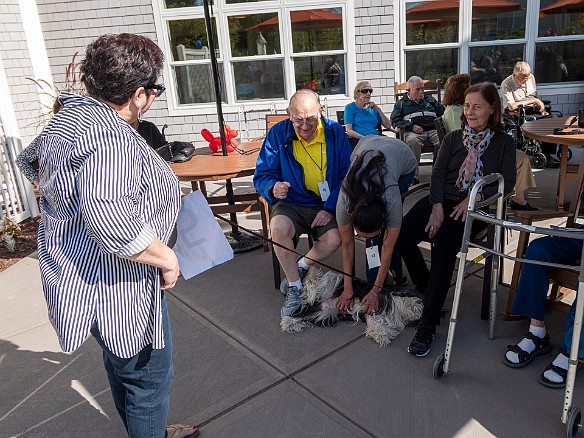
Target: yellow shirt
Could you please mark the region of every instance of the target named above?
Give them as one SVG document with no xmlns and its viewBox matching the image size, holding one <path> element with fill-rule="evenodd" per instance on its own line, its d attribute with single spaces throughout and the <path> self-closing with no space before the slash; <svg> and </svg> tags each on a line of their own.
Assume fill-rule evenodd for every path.
<svg viewBox="0 0 584 438">
<path fill-rule="evenodd" d="M 320 192 L 317 184 L 326 180 L 326 168 L 327 164 L 326 153 L 326 147 L 324 131 L 321 119 L 319 117 L 317 132 L 315 138 L 309 143 L 303 140 L 297 135 L 297 139 L 292 141 L 295 160 L 299 163 L 303 170 L 303 178 L 304 186 L 309 190 L 320 196 Z"/>
</svg>

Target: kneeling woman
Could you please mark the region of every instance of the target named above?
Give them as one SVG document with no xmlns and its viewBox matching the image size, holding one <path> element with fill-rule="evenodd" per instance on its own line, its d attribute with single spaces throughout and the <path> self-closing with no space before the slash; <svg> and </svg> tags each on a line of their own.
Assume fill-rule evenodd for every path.
<svg viewBox="0 0 584 438">
<path fill-rule="evenodd" d="M 354 263 L 354 233 L 366 238 L 367 268 L 367 281 L 374 285 L 370 291 L 363 299 L 364 313 L 373 314 L 379 310 L 379 295 L 386 282 L 396 241 L 399 234 L 402 220 L 402 204 L 400 192 L 407 190 L 413 180 L 417 163 L 414 154 L 406 144 L 400 140 L 378 135 L 369 135 L 361 139 L 351 155 L 351 164 L 342 185 L 337 205 L 336 216 L 342 242 L 342 255 L 343 271 L 348 274 L 352 271 Z M 351 275 L 344 275 L 344 290 L 337 303 L 338 310 L 343 313 L 352 308 L 353 288 Z"/>
<path fill-rule="evenodd" d="M 515 148 L 513 139 L 502 131 L 500 102 L 496 87 L 490 83 L 479 83 L 468 88 L 465 92 L 462 121 L 463 129 L 451 132 L 444 138 L 432 172 L 430 194 L 416 203 L 404 218 L 402 230 L 397 243 L 397 248 L 402 256 L 412 281 L 418 290 L 425 291 L 425 302 L 422 317 L 415 336 L 408 348 L 409 353 L 424 357 L 428 352 L 435 333 L 435 326 L 439 325 L 441 313 L 450 285 L 457 255 L 461 246 L 465 219 L 469 201 L 469 194 L 473 186 L 481 177 L 494 173 L 501 173 L 504 179 L 504 190 L 506 194 L 511 192 L 515 184 Z M 422 240 L 430 240 L 434 242 L 431 254 L 431 266 L 429 271 L 418 245 Z M 483 187 L 482 193 L 477 194 L 477 202 L 497 193 L 496 183 Z"/>
</svg>

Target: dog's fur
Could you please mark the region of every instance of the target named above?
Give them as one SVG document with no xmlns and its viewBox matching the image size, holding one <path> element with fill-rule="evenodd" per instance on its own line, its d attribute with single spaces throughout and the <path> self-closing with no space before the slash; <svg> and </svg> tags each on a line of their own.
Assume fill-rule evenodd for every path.
<svg viewBox="0 0 584 438">
<path fill-rule="evenodd" d="M 332 327 L 341 319 L 357 322 L 366 320 L 367 326 L 365 333 L 367 338 L 372 339 L 381 346 L 386 346 L 402 331 L 405 325 L 420 318 L 423 307 L 422 301 L 416 292 L 404 291 L 390 293 L 384 290 L 380 295 L 379 313 L 371 316 L 362 313 L 361 299 L 370 291 L 370 286 L 361 281 L 354 281 L 354 302 L 352 310 L 344 315 L 339 313 L 336 307 L 337 300 L 343 291 L 343 278 L 341 274 L 329 271 L 323 274 L 320 269 L 313 267 L 304 280 L 301 298 L 303 308 L 300 316 L 292 317 L 283 316 L 281 320 L 281 330 L 290 333 L 300 332 L 306 327 L 317 325 L 325 327 Z"/>
</svg>

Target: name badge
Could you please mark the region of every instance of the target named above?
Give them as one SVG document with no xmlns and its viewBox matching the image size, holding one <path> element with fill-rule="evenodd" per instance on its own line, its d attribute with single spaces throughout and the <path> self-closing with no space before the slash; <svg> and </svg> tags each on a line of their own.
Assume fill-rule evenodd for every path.
<svg viewBox="0 0 584 438">
<path fill-rule="evenodd" d="M 379 256 L 378 246 L 374 245 L 373 247 L 366 247 L 366 255 L 368 266 L 371 269 L 378 267 L 381 265 L 380 257 Z"/>
<path fill-rule="evenodd" d="M 329 186 L 327 181 L 322 181 L 324 182 L 318 182 L 318 186 L 320 194 L 320 196 L 323 202 L 327 200 L 330 195 L 330 191 Z"/>
</svg>

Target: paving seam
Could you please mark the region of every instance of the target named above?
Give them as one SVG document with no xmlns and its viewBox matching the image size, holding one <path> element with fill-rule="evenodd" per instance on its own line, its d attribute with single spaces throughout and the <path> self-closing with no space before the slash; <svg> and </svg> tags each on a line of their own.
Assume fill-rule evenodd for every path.
<svg viewBox="0 0 584 438">
<path fill-rule="evenodd" d="M 365 336 L 364 333 L 358 337 L 338 347 L 332 351 L 319 358 L 288 375 L 285 374 L 278 370 L 280 372 L 285 375 L 284 377 L 259 391 L 251 395 L 230 407 L 199 424 L 201 428 L 208 424 L 209 424 L 248 402 L 256 398 L 277 386 L 291 379 L 296 384 L 305 390 L 332 410 L 360 429 L 372 436 L 370 432 L 330 404 L 325 401 L 306 388 L 306 387 L 293 378 L 302 372 L 327 359 L 331 356 L 351 345 Z M 265 360 L 250 350 L 250 351 L 264 362 Z M 277 370 L 276 367 L 268 363 L 273 368 Z M 246 346 L 240 343 L 245 348 L 249 350 Z M 237 339 L 234 340 L 239 343 Z"/>
<path fill-rule="evenodd" d="M 325 405 L 348 421 L 368 434 L 374 436 L 371 432 L 361 425 L 357 423 L 329 403 L 317 396 L 310 390 L 296 380 L 295 376 L 320 363 L 340 351 L 348 347 L 359 340 L 365 337 L 364 333 L 331 351 L 293 372 L 288 375 L 266 359 L 253 350 L 216 323 L 211 319 L 195 309 L 182 299 L 171 292 L 172 297 L 201 317 L 218 330 L 233 340 L 247 351 L 278 372 L 284 375 L 282 378 L 267 386 L 261 390 L 249 396 L 199 424 L 201 428 L 224 416 L 234 410 L 286 381 L 291 380 L 296 384 L 304 389 Z"/>
</svg>

